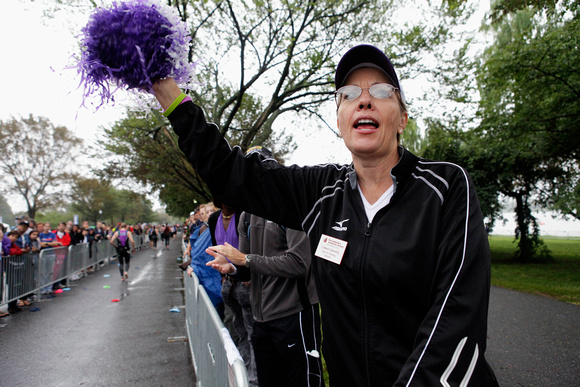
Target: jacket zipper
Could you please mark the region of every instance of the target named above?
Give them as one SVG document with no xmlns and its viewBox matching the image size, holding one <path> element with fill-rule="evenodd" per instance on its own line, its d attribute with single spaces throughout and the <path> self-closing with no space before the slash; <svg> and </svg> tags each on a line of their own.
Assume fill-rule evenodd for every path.
<svg viewBox="0 0 580 387">
<path fill-rule="evenodd" d="M 366 299 L 365 288 L 364 267 L 365 269 L 364 261 L 366 261 L 368 244 L 370 239 L 372 228 L 372 224 L 368 222 L 365 232 L 365 236 L 363 248 L 363 252 L 361 257 L 360 272 L 360 278 L 362 295 L 363 313 L 363 325 L 364 347 L 365 371 L 366 371 L 367 385 L 371 386 L 369 366 L 368 341 L 367 313 Z"/>
</svg>

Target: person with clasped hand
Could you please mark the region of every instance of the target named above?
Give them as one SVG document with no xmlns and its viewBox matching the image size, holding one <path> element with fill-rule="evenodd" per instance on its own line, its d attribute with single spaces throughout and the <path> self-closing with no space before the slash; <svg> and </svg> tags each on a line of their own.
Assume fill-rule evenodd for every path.
<svg viewBox="0 0 580 387">
<path fill-rule="evenodd" d="M 230 147 L 215 125 L 208 124 L 201 109 L 185 96 L 171 78 L 155 82 L 153 90 L 179 138 L 180 147 L 216 197 L 224 203 L 291 228 L 304 230 L 309 237 L 313 257 L 312 266 L 322 311 L 323 342 L 322 349 L 327 364 L 331 386 L 373 386 L 498 385 L 495 377 L 485 358 L 490 272 L 490 254 L 479 203 L 472 181 L 464 169 L 451 163 L 427 160 L 417 157 L 398 144 L 408 120 L 404 99 L 396 72 L 387 56 L 375 46 L 361 45 L 352 48 L 340 59 L 335 75 L 338 129 L 353 160 L 351 165 L 326 165 L 309 167 L 283 166 L 277 163 L 264 163 L 258 156 L 245 158 L 241 149 Z"/>
</svg>

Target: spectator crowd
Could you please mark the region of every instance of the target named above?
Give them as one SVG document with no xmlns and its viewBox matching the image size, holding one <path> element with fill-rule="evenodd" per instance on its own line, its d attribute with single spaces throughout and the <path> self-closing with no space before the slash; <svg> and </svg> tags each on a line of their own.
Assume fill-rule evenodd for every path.
<svg viewBox="0 0 580 387">
<path fill-rule="evenodd" d="M 59 249 L 81 244 L 110 243 L 117 247 L 117 258 L 122 281 L 126 280 L 130 257 L 128 251 L 135 248 L 134 236 L 140 236 L 151 249 L 169 250 L 170 242 L 180 230 L 184 231 L 185 250 L 180 268 L 190 274 L 195 272 L 231 335 L 243 358 L 248 371 L 250 386 L 290 385 L 324 385 L 319 349 L 320 341 L 320 328 L 318 300 L 310 271 L 309 240 L 302 231 L 292 230 L 246 213 L 240 212 L 219 203 L 206 203 L 193 210 L 184 225 L 117 224 L 112 226 L 100 221 L 91 226 L 87 220 L 78 225 L 71 221 L 58 223 L 40 222 L 24 217 L 17 218 L 16 226 L 11 229 L 0 227 L 0 238 L 2 242 L 1 277 L 7 290 L 11 286 L 8 274 L 11 259 L 22 257 L 25 268 L 27 261 L 43 266 L 38 253 L 48 248 L 57 252 L 48 264 L 48 278 L 40 278 L 42 284 L 49 284 L 40 290 L 41 294 L 48 297 L 64 288 L 66 280 L 58 281 L 52 274 L 58 264 Z M 31 292 L 9 302 L 7 312 L 0 311 L 2 317 L 19 312 L 33 303 L 37 296 Z M 254 258 L 252 267 L 226 252 L 221 257 L 229 256 L 231 260 L 220 261 L 218 252 L 209 248 L 230 247 L 249 260 L 250 254 Z M 92 265 L 74 273 L 68 279 L 77 280 L 107 263 L 95 261 Z M 2 301 L 15 297 L 9 289 Z M 119 248 L 121 243 L 127 247 L 123 252 Z"/>
<path fill-rule="evenodd" d="M 119 240 L 114 241 L 113 236 L 124 226 L 131 235 L 142 236 L 149 239 L 151 246 L 155 248 L 157 241 L 157 236 L 161 236 L 166 246 L 170 245 L 169 240 L 174 237 L 179 227 L 168 225 L 159 225 L 141 224 L 127 225 L 119 223 L 115 225 L 109 225 L 100 221 L 93 225 L 86 221 L 79 225 L 71 221 L 58 223 L 55 228 L 50 222 L 38 222 L 26 216 L 16 218 L 16 226 L 11 229 L 7 224 L 0 223 L 0 239 L 1 243 L 0 266 L 0 285 L 7 290 L 2 296 L 0 303 L 10 298 L 15 298 L 11 295 L 17 291 L 14 283 L 21 282 L 26 278 L 31 282 L 36 280 L 31 272 L 34 264 L 43 264 L 38 261 L 38 253 L 44 249 L 52 249 L 83 244 L 88 244 L 90 249 L 94 243 L 103 242 L 113 242 L 116 248 L 119 244 Z M 18 312 L 23 308 L 31 305 L 36 296 L 30 293 L 8 303 L 7 311 L 0 310 L 0 317 L 5 317 Z M 62 280 L 48 285 L 41 289 L 41 295 L 49 295 L 58 290 L 63 288 L 66 280 Z M 71 275 L 71 280 L 78 280 L 94 271 L 97 265 L 103 266 L 106 264 L 102 261 Z M 16 263 L 25 273 L 18 273 L 18 279 L 10 278 L 10 268 L 15 267 Z M 45 283 L 51 282 L 49 278 L 39 278 Z M 59 263 L 50 262 L 51 269 Z"/>
</svg>

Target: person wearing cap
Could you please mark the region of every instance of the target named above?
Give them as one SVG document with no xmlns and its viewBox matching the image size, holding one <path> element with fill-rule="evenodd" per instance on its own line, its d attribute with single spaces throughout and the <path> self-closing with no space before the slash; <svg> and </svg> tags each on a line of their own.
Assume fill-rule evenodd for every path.
<svg viewBox="0 0 580 387">
<path fill-rule="evenodd" d="M 15 243 L 21 248 L 23 254 L 28 254 L 31 250 L 30 246 L 29 229 L 29 222 L 25 220 L 21 220 L 17 225 L 17 229 L 20 234 L 18 238 Z"/>
<path fill-rule="evenodd" d="M 472 181 L 464 169 L 451 163 L 421 159 L 399 145 L 399 139 L 407 123 L 405 101 L 397 75 L 390 61 L 380 49 L 369 45 L 359 45 L 349 50 L 340 60 L 335 75 L 338 130 L 352 156 L 352 164 L 303 167 L 265 163 L 258 157 L 245 157 L 238 147 L 231 148 L 216 126 L 207 122 L 201 109 L 185 96 L 172 79 L 156 80 L 153 90 L 179 138 L 179 146 L 215 196 L 227 204 L 292 228 L 305 230 L 310 240 L 313 270 L 322 311 L 323 349 L 331 386 L 369 386 L 498 385 L 485 357 L 490 276 L 490 254 L 479 203 Z"/>
</svg>

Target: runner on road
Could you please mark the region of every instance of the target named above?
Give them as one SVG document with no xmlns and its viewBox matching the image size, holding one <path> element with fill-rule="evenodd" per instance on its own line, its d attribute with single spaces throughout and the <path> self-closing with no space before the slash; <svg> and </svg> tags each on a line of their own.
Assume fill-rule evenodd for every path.
<svg viewBox="0 0 580 387">
<path fill-rule="evenodd" d="M 132 252 L 135 253 L 135 243 L 131 231 L 127 231 L 127 225 L 125 223 L 121 224 L 121 225 L 119 230 L 114 233 L 112 238 L 111 238 L 110 242 L 117 250 L 117 256 L 119 269 L 122 281 L 128 278 L 128 272 L 130 265 L 130 257 L 131 259 L 130 251 L 131 249 L 129 243 L 130 242 L 132 246 Z M 113 243 L 118 239 L 118 244 Z"/>
</svg>

